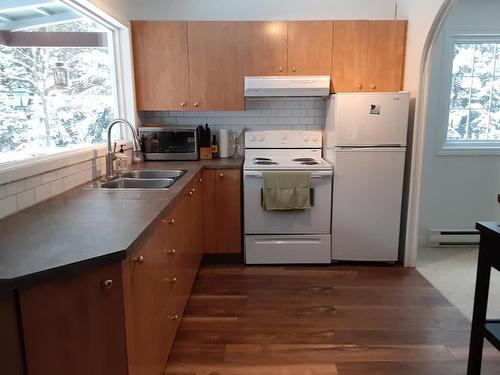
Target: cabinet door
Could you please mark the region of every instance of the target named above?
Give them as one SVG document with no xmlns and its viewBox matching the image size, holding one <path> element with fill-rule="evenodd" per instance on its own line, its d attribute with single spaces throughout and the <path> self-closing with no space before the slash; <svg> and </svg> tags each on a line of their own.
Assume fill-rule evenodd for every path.
<svg viewBox="0 0 500 375">
<path fill-rule="evenodd" d="M 168 333 L 165 328 L 168 317 L 164 312 L 168 302 L 170 285 L 165 271 L 166 265 L 166 258 L 161 245 L 161 224 L 151 232 L 124 263 L 127 328 L 127 332 L 130 373 L 136 375 L 161 374 L 167 359 Z"/>
<path fill-rule="evenodd" d="M 202 227 L 203 241 L 202 248 L 204 253 L 217 253 L 217 235 L 216 211 L 217 207 L 216 198 L 216 170 L 202 170 L 202 213 L 203 229 Z"/>
<path fill-rule="evenodd" d="M 244 75 L 248 76 L 287 75 L 287 22 L 271 21 L 250 21 L 248 22 L 238 22 L 239 33 L 238 34 L 239 42 L 243 48 Z"/>
<path fill-rule="evenodd" d="M 134 21 L 131 23 L 133 50 L 137 107 L 140 110 L 178 110 L 187 109 L 189 103 L 187 22 L 145 21 Z"/>
<path fill-rule="evenodd" d="M 296 21 L 288 23 L 288 75 L 330 75 L 331 71 L 332 47 L 332 21 Z"/>
<path fill-rule="evenodd" d="M 0 291 L 0 337 L 2 338 L 0 341 L 0 363 L 2 363 L 2 375 L 19 375 L 24 373 L 24 369 L 22 349 L 22 342 L 20 326 L 18 319 L 19 314 L 17 308 L 17 303 L 14 291 Z"/>
<path fill-rule="evenodd" d="M 333 21 L 333 46 L 332 69 L 332 77 L 333 87 L 335 92 L 354 92 L 365 91 L 366 87 L 365 79 L 367 66 L 368 30 L 369 21 L 353 21 Z"/>
<path fill-rule="evenodd" d="M 43 283 L 20 291 L 20 303 L 26 353 L 27 370 L 30 375 L 49 375 L 56 374 L 89 375 L 127 374 L 127 364 L 121 263 L 112 265 Z"/>
<path fill-rule="evenodd" d="M 217 253 L 237 253 L 241 251 L 241 175 L 240 170 L 232 170 L 226 169 L 216 171 L 216 182 L 215 186 L 216 192 L 216 215 L 217 237 Z"/>
<path fill-rule="evenodd" d="M 239 42 L 239 36 L 240 30 L 237 22 L 214 22 L 198 21 L 188 23 L 189 69 L 190 97 L 190 110 L 233 110 L 237 111 L 244 110 L 243 81 L 244 64 L 243 59 L 243 47 Z"/>
<path fill-rule="evenodd" d="M 407 21 L 398 20 L 400 21 L 370 21 L 368 31 L 368 55 L 367 78 L 367 91 L 398 91 L 402 89 L 404 66 L 406 38 Z"/>
</svg>

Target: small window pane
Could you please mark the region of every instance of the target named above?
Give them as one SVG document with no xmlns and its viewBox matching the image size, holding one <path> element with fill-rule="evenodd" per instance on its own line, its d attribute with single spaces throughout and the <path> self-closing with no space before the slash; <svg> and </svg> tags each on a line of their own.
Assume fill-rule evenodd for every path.
<svg viewBox="0 0 500 375">
<path fill-rule="evenodd" d="M 492 109 L 500 107 L 500 77 L 497 77 L 493 79 L 492 88 L 492 100 L 491 105 Z"/>
<path fill-rule="evenodd" d="M 453 82 L 454 90 L 451 91 L 451 108 L 462 108 L 464 109 L 469 108 L 470 102 L 470 92 L 472 84 L 472 77 L 455 76 Z"/>
<path fill-rule="evenodd" d="M 490 103 L 492 82 L 490 78 L 478 77 L 473 77 L 472 80 L 471 92 L 470 103 L 470 108 L 489 108 Z"/>
<path fill-rule="evenodd" d="M 447 141 L 458 142 L 486 142 L 490 141 L 497 142 L 500 138 L 500 42 L 461 42 L 455 44 L 453 59 L 453 69 L 452 84 L 450 94 L 450 102 Z"/>
<path fill-rule="evenodd" d="M 469 117 L 469 123 L 468 140 L 481 140 L 488 139 L 489 117 L 489 110 L 471 110 Z"/>
<path fill-rule="evenodd" d="M 493 75 L 494 70 L 495 44 L 475 44 L 475 51 L 474 64 L 473 75 L 477 77 L 489 77 Z"/>
<path fill-rule="evenodd" d="M 500 108 L 496 108 L 491 111 L 490 116 L 489 138 L 493 140 L 500 140 Z"/>
<path fill-rule="evenodd" d="M 472 76 L 474 56 L 475 49 L 473 44 L 456 44 L 454 52 L 453 71 L 453 75 L 464 76 Z"/>
<path fill-rule="evenodd" d="M 452 110 L 449 117 L 448 140 L 461 140 L 466 138 L 468 121 L 469 110 Z"/>
<path fill-rule="evenodd" d="M 497 77 L 500 77 L 500 43 L 497 43 L 496 45 L 495 64 L 495 71 L 494 75 Z"/>
</svg>

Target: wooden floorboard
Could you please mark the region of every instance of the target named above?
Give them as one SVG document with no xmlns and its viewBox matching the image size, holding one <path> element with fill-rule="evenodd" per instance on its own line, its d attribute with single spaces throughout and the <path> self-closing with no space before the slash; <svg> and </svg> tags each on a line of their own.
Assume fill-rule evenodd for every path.
<svg viewBox="0 0 500 375">
<path fill-rule="evenodd" d="M 470 327 L 469 321 L 415 270 L 398 267 L 341 266 L 321 267 L 246 267 L 238 265 L 202 265 L 175 341 L 165 373 L 169 375 L 337 375 L 465 375 Z M 485 347 L 483 374 L 500 374 L 500 354 L 487 343 Z"/>
</svg>

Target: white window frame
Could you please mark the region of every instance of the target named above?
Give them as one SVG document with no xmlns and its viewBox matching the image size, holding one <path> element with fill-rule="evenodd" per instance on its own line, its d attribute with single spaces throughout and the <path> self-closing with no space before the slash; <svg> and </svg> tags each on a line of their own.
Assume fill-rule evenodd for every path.
<svg viewBox="0 0 500 375">
<path fill-rule="evenodd" d="M 58 0 L 62 3 L 107 27 L 111 33 L 113 41 L 114 70 L 116 86 L 114 90 L 117 98 L 118 117 L 127 119 L 133 123 L 137 122 L 137 115 L 135 109 L 131 45 L 131 41 L 129 25 L 118 21 L 96 6 L 85 0 Z M 87 145 L 51 154 L 13 162 L 0 165 L 0 185 L 29 177 L 99 157 L 103 156 L 106 148 L 105 144 Z M 122 126 L 120 132 L 121 140 L 116 142 L 127 142 L 130 138 L 130 132 Z"/>
<path fill-rule="evenodd" d="M 472 33 L 468 31 L 459 31 L 455 30 L 447 33 L 443 52 L 443 60 L 442 81 L 440 99 L 440 109 L 439 123 L 443 125 L 437 127 L 439 131 L 437 135 L 438 138 L 436 154 L 445 156 L 450 155 L 500 155 L 500 141 L 448 141 L 447 136 L 449 124 L 450 104 L 450 93 L 452 85 L 453 55 L 456 43 L 500 42 L 500 30 L 490 30 L 479 33 Z"/>
</svg>

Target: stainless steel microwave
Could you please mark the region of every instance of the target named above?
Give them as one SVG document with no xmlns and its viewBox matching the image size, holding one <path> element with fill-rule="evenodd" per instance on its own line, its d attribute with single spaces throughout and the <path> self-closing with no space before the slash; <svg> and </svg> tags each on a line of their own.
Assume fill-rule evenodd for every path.
<svg viewBox="0 0 500 375">
<path fill-rule="evenodd" d="M 145 160 L 198 160 L 198 140 L 196 128 L 181 128 L 159 127 L 139 127 L 139 134 L 141 141 L 141 147 Z"/>
</svg>

